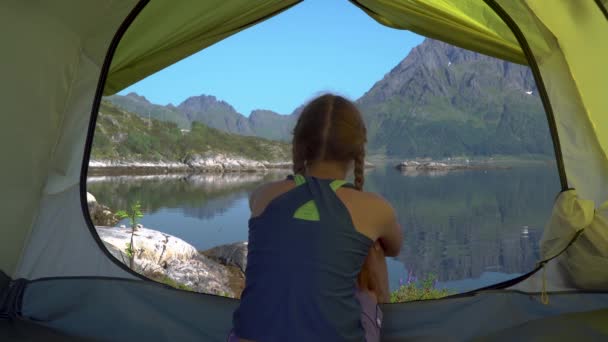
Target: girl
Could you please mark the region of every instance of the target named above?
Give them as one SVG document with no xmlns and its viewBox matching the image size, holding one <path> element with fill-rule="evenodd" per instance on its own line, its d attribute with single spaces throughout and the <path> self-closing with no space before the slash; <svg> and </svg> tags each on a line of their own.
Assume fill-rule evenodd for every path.
<svg viewBox="0 0 608 342">
<path fill-rule="evenodd" d="M 363 120 L 355 105 L 343 97 L 327 94 L 315 99 L 307 105 L 301 114 L 294 130 L 293 145 L 293 175 L 282 181 L 266 184 L 254 191 L 250 198 L 251 218 L 249 222 L 249 249 L 245 288 L 242 295 L 240 305 L 233 315 L 233 329 L 229 341 L 358 341 L 378 341 L 382 316 L 376 303 L 388 301 L 388 279 L 385 256 L 397 256 L 402 244 L 402 234 L 394 211 L 387 201 L 375 194 L 363 192 L 366 130 Z M 354 186 L 343 181 L 352 168 L 354 172 Z"/>
</svg>

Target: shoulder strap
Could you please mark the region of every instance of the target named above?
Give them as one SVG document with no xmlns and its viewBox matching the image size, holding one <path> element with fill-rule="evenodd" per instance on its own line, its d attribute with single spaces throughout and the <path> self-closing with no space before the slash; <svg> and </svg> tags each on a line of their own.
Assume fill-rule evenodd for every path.
<svg viewBox="0 0 608 342">
<path fill-rule="evenodd" d="M 304 176 L 300 174 L 296 174 L 294 175 L 288 175 L 286 178 L 286 179 L 294 181 L 296 184 L 296 186 L 302 185 L 302 184 L 306 183 L 306 180 Z"/>
<path fill-rule="evenodd" d="M 321 180 L 314 177 L 304 176 L 300 174 L 296 174 L 294 175 L 290 175 L 286 178 L 292 180 L 296 183 L 296 187 L 306 184 L 313 198 L 297 208 L 293 215 L 294 218 L 310 221 L 319 221 L 321 216 L 319 208 L 317 205 L 321 206 L 321 211 L 333 211 L 338 210 L 343 207 L 335 201 L 340 201 L 334 193 L 341 187 L 355 188 L 352 184 L 340 179 L 331 181 Z"/>
</svg>

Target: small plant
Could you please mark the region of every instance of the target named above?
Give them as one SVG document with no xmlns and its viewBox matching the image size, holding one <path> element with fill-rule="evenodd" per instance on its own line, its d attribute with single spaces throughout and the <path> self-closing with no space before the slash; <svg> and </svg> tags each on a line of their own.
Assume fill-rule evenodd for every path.
<svg viewBox="0 0 608 342">
<path fill-rule="evenodd" d="M 138 222 L 138 219 L 143 218 L 143 213 L 141 210 L 141 202 L 137 201 L 131 205 L 129 209 L 117 211 L 115 215 L 121 220 L 129 218 L 131 227 L 134 230 L 136 230 L 136 226 Z"/>
<path fill-rule="evenodd" d="M 389 302 L 394 303 L 419 300 L 438 299 L 447 296 L 451 294 L 448 289 L 440 289 L 436 288 L 437 282 L 437 277 L 432 274 L 427 275 L 426 278 L 419 281 L 410 273 L 406 282 L 400 281 L 400 287 L 391 293 Z"/>
<path fill-rule="evenodd" d="M 126 244 L 125 253 L 129 259 L 129 266 L 132 270 L 134 267 L 135 256 L 134 243 L 134 234 L 137 228 L 138 219 L 143 218 L 143 213 L 141 209 L 141 202 L 137 201 L 131 205 L 129 209 L 116 212 L 116 217 L 121 220 L 124 219 L 129 218 L 131 227 L 131 233 L 130 242 Z"/>
</svg>

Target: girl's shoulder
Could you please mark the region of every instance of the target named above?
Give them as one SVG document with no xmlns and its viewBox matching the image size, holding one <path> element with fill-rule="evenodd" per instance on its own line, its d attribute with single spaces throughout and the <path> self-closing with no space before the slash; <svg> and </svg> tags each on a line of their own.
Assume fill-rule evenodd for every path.
<svg viewBox="0 0 608 342">
<path fill-rule="evenodd" d="M 373 192 L 360 191 L 353 188 L 347 187 L 343 187 L 338 190 L 341 196 L 340 197 L 358 202 L 365 203 L 373 205 L 390 205 L 388 201 L 384 197 L 377 193 Z"/>
<path fill-rule="evenodd" d="M 256 216 L 260 214 L 272 200 L 284 193 L 294 188 L 295 186 L 294 181 L 287 179 L 265 183 L 259 186 L 250 194 L 249 199 L 249 204 L 252 214 L 252 216 Z"/>
<path fill-rule="evenodd" d="M 367 213 L 373 213 L 382 216 L 389 216 L 394 214 L 394 210 L 391 204 L 384 197 L 377 193 L 361 191 L 351 188 L 340 188 L 337 193 L 338 197 L 344 202 L 347 207 L 353 211 L 359 211 L 361 210 Z"/>
</svg>

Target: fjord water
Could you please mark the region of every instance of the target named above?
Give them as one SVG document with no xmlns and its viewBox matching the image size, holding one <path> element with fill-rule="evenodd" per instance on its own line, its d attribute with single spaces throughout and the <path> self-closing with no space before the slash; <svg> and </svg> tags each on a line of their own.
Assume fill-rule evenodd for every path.
<svg viewBox="0 0 608 342">
<path fill-rule="evenodd" d="M 500 170 L 473 170 L 437 173 L 403 173 L 391 167 L 380 167 L 366 172 L 366 190 L 378 192 L 390 201 L 396 210 L 404 232 L 405 240 L 400 256 L 388 259 L 391 288 L 395 289 L 399 284 L 415 277 L 419 279 L 431 274 L 438 277 L 438 287 L 448 288 L 455 292 L 463 292 L 515 277 L 533 269 L 539 257 L 539 240 L 550 213 L 553 201 L 560 189 L 556 168 L 548 165 L 519 167 Z M 184 239 L 202 251 L 218 245 L 247 240 L 247 222 L 249 217 L 248 194 L 257 186 L 267 181 L 284 178 L 286 173 L 223 174 L 89 177 L 88 190 L 102 203 L 114 211 L 122 209 L 137 200 L 141 201 L 145 214 L 142 224 L 146 227 L 162 231 Z"/>
</svg>

